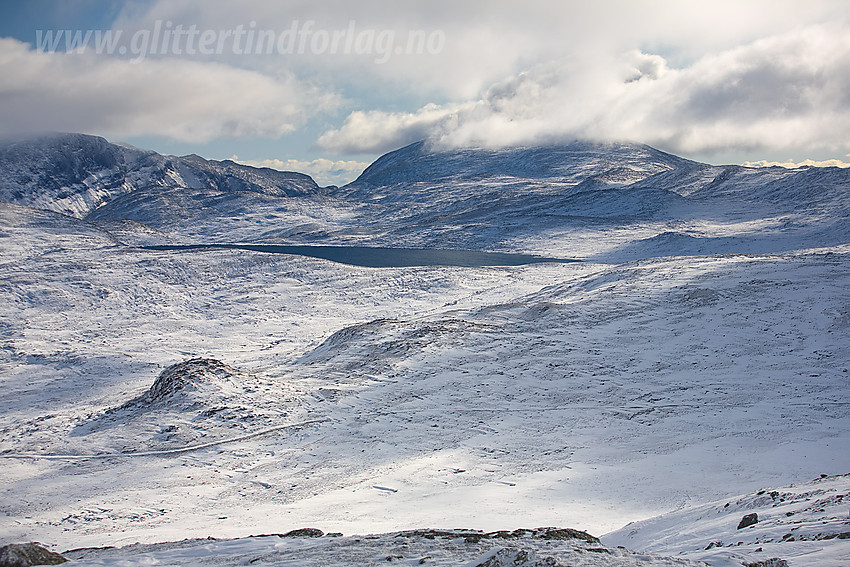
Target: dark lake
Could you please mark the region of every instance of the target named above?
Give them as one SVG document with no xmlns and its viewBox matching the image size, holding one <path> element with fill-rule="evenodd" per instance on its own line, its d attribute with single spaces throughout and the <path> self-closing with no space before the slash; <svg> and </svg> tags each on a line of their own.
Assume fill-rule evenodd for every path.
<svg viewBox="0 0 850 567">
<path fill-rule="evenodd" d="M 456 250 L 341 246 L 279 245 L 248 244 L 196 244 L 192 245 L 161 245 L 140 247 L 147 250 L 174 251 L 186 251 L 216 249 L 235 249 L 269 253 L 298 255 L 324 259 L 340 263 L 364 267 L 458 266 L 462 267 L 511 266 L 550 262 L 561 263 L 576 262 L 580 260 L 551 258 L 522 254 L 486 252 L 467 250 Z"/>
</svg>

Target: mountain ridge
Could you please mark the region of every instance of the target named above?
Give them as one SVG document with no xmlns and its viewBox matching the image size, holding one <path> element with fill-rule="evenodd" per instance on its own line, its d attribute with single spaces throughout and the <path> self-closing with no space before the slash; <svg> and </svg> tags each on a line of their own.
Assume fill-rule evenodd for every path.
<svg viewBox="0 0 850 567">
<path fill-rule="evenodd" d="M 718 166 L 691 161 L 642 144 L 581 142 L 540 147 L 439 149 L 420 141 L 381 156 L 349 185 L 320 188 L 308 175 L 211 160 L 196 155 L 166 156 L 82 134 L 63 134 L 0 144 L 0 168 L 8 173 L 0 182 L 0 201 L 54 211 L 92 222 L 115 233 L 117 241 L 132 244 L 239 242 L 465 249 L 529 253 L 558 257 L 558 253 L 610 263 L 658 255 L 773 252 L 843 244 L 850 215 L 850 171 L 833 168 L 750 168 L 734 165 Z M 611 225 L 625 228 L 636 238 L 602 250 L 592 241 L 611 241 Z"/>
<path fill-rule="evenodd" d="M 168 156 L 122 144 L 111 143 L 104 138 L 85 134 L 57 133 L 0 140 L 0 169 L 7 174 L 0 180 L 0 199 L 12 203 L 51 210 L 79 218 L 83 218 L 110 201 L 138 190 L 153 187 L 205 188 L 226 191 L 250 191 L 283 195 L 301 195 L 318 190 L 318 185 L 306 174 L 257 169 L 227 160 L 219 162 L 192 155 L 182 157 Z"/>
<path fill-rule="evenodd" d="M 387 185 L 403 182 L 435 181 L 447 178 L 468 178 L 481 175 L 544 179 L 549 178 L 582 179 L 592 174 L 600 174 L 609 169 L 605 161 L 615 161 L 621 171 L 639 175 L 696 163 L 642 144 L 622 143 L 597 143 L 584 141 L 540 146 L 521 146 L 498 149 L 476 148 L 443 149 L 433 148 L 425 141 L 419 141 L 381 156 L 349 185 L 354 186 L 370 185 L 374 186 Z"/>
</svg>

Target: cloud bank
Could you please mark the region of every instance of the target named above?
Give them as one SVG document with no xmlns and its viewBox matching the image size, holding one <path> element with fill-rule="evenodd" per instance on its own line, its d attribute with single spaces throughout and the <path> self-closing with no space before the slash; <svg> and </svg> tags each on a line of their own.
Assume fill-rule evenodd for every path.
<svg viewBox="0 0 850 567">
<path fill-rule="evenodd" d="M 0 39 L 0 122 L 5 133 L 47 130 L 96 133 L 102 135 L 123 137 L 148 135 L 163 136 L 182 141 L 201 142 L 215 139 L 258 136 L 276 137 L 296 129 L 308 118 L 322 111 L 334 108 L 340 102 L 337 95 L 319 90 L 289 75 L 275 77 L 218 63 L 171 59 L 146 60 L 139 62 L 91 54 L 37 53 L 26 44 L 12 39 Z"/>
<path fill-rule="evenodd" d="M 414 112 L 356 111 L 348 115 L 341 127 L 325 132 L 317 141 L 323 149 L 342 152 L 386 151 L 426 137 L 439 146 L 496 146 L 536 144 L 577 138 L 631 140 L 652 144 L 679 153 L 806 147 L 840 149 L 850 146 L 850 36 L 839 26 L 822 25 L 804 28 L 705 56 L 682 68 L 673 68 L 662 56 L 633 50 L 604 62 L 598 58 L 570 57 L 537 65 L 490 86 L 481 98 L 449 104 L 425 106 Z"/>
<path fill-rule="evenodd" d="M 282 171 L 293 171 L 308 174 L 320 185 L 341 185 L 354 180 L 371 163 L 349 160 L 331 160 L 323 158 L 312 160 L 298 160 L 292 159 L 284 160 L 276 159 L 254 160 L 244 160 L 235 155 L 230 158 L 238 163 L 255 167 L 266 167 Z"/>
<path fill-rule="evenodd" d="M 156 0 L 144 2 L 122 1 L 111 31 L 121 31 L 125 40 L 160 29 L 197 31 L 196 44 L 205 33 L 239 46 L 205 54 L 164 40 L 134 64 L 132 53 L 39 54 L 21 42 L 0 38 L 0 131 L 41 130 L 81 131 L 122 138 L 157 138 L 195 143 L 229 139 L 227 154 L 266 155 L 263 145 L 278 138 L 291 154 L 311 161 L 317 148 L 363 159 L 425 137 L 444 146 L 541 144 L 574 138 L 639 141 L 700 160 L 719 155 L 739 161 L 765 158 L 770 162 L 793 154 L 820 160 L 844 156 L 850 150 L 849 15 L 844 0 L 807 0 L 804 11 L 797 0 L 716 0 L 710 3 L 675 0 L 543 0 L 521 3 L 510 0 L 435 0 L 425 3 L 372 0 L 244 0 Z M 278 39 L 295 29 L 304 52 L 246 53 L 249 32 L 273 31 Z M 397 43 L 377 51 L 321 49 L 323 39 L 351 29 L 346 37 L 394 37 Z M 432 53 L 410 54 L 404 39 L 417 30 L 445 38 L 445 45 Z"/>
</svg>

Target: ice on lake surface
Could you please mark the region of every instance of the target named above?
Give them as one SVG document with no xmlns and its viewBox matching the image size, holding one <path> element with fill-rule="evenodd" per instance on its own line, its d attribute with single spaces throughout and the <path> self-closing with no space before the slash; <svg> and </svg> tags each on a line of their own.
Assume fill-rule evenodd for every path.
<svg viewBox="0 0 850 567">
<path fill-rule="evenodd" d="M 574 262 L 579 260 L 544 257 L 534 255 L 511 253 L 485 252 L 472 250 L 399 248 L 381 247 L 343 246 L 277 245 L 249 244 L 193 244 L 191 245 L 164 245 L 148 246 L 144 249 L 167 251 L 185 251 L 219 249 L 239 249 L 259 252 L 296 255 L 324 259 L 340 263 L 364 267 L 410 267 L 433 266 L 478 267 L 493 266 L 515 266 L 546 262 L 561 263 Z"/>
</svg>

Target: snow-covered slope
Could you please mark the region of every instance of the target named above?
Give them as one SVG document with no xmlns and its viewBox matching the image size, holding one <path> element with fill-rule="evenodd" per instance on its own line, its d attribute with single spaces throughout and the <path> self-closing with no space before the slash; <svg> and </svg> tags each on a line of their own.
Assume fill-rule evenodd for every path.
<svg viewBox="0 0 850 567">
<path fill-rule="evenodd" d="M 382 241 L 394 240 L 417 245 L 496 248 L 552 254 L 560 249 L 575 256 L 610 262 L 621 262 L 650 256 L 698 253 L 764 253 L 846 243 L 850 172 L 836 168 L 802 168 L 797 170 L 706 165 L 679 158 L 642 145 L 575 143 L 563 146 L 494 150 L 476 149 L 435 151 L 422 141 L 381 157 L 354 182 L 330 193 L 341 199 L 367 204 L 371 217 L 361 225 L 383 229 Z M 631 246 L 634 234 L 645 240 L 667 234 L 676 235 L 683 246 L 668 238 L 663 246 Z M 629 230 L 622 243 L 613 243 L 618 231 Z"/>
<path fill-rule="evenodd" d="M 621 545 L 708 562 L 715 567 L 735 567 L 775 558 L 785 560 L 790 565 L 810 564 L 825 567 L 841 567 L 850 561 L 850 516 L 847 511 L 850 500 L 850 475 L 829 476 L 825 474 L 815 480 L 786 487 L 764 488 L 749 494 L 690 507 L 655 518 L 633 523 L 602 538 L 609 545 Z"/>
<path fill-rule="evenodd" d="M 508 268 L 367 269 L 297 258 L 228 250 L 179 253 L 133 251 L 98 240 L 28 252 L 29 241 L 6 237 L 15 261 L 3 262 L 3 388 L 0 404 L 6 537 L 36 539 L 68 547 L 279 531 L 306 525 L 347 533 L 448 525 L 490 530 L 529 525 L 571 525 L 598 533 L 691 503 L 850 469 L 846 451 L 850 426 L 845 408 L 850 360 L 846 304 L 850 284 L 846 248 L 785 255 L 670 258 L 621 265 L 555 264 Z M 194 355 L 225 361 L 239 379 L 204 380 L 204 403 L 182 393 L 165 407 L 143 401 L 167 368 Z"/>
<path fill-rule="evenodd" d="M 111 143 L 100 137 L 78 134 L 46 134 L 41 136 L 0 140 L 0 201 L 55 211 L 81 218 L 118 197 L 142 190 L 153 190 L 177 187 L 185 189 L 210 189 L 223 192 L 251 191 L 275 195 L 299 195 L 314 191 L 318 188 L 311 178 L 303 174 L 242 166 L 230 161 L 218 162 L 205 160 L 197 156 L 173 157 Z"/>
<path fill-rule="evenodd" d="M 195 158 L 142 157 L 208 170 L 209 182 L 138 186 L 90 192 L 86 183 L 51 188 L 54 205 L 39 205 L 38 181 L 22 183 L 0 208 L 0 542 L 38 540 L 58 549 L 283 532 L 307 525 L 345 534 L 463 526 L 488 531 L 558 524 L 601 534 L 637 521 L 758 490 L 850 471 L 850 419 L 846 401 L 850 392 L 850 257 L 847 173 L 831 169 L 763 170 L 695 164 L 640 146 L 574 146 L 483 153 L 479 150 L 435 153 L 417 145 L 376 164 L 366 179 L 345 188 L 288 193 L 251 168 L 238 170 L 256 190 L 212 184 L 225 164 L 196 165 Z M 301 242 L 503 249 L 584 258 L 585 262 L 504 267 L 359 268 L 315 259 L 231 249 L 145 250 L 127 244 L 167 242 Z M 664 550 L 637 536 L 628 546 L 679 554 L 716 527 L 726 546 L 725 528 L 683 515 L 700 537 L 666 532 Z M 290 550 L 295 563 L 309 548 L 266 540 L 209 543 L 214 554 L 232 545 L 245 561 Z M 105 179 L 109 160 L 78 157 L 83 179 Z M 359 557 L 354 540 L 321 539 L 320 545 Z M 31 174 L 58 181 L 59 175 L 34 165 Z M 392 546 L 393 535 L 376 539 L 381 554 Z M 179 545 L 159 551 L 175 563 Z"/>
<path fill-rule="evenodd" d="M 644 145 L 619 143 L 591 143 L 578 141 L 567 145 L 497 149 L 470 149 L 446 150 L 432 149 L 427 142 L 418 142 L 384 155 L 366 169 L 348 188 L 367 186 L 379 187 L 401 183 L 451 181 L 474 178 L 512 177 L 531 179 L 548 179 L 560 181 L 591 181 L 616 184 L 629 184 L 657 173 L 676 168 L 694 166 L 698 164 Z"/>
</svg>

